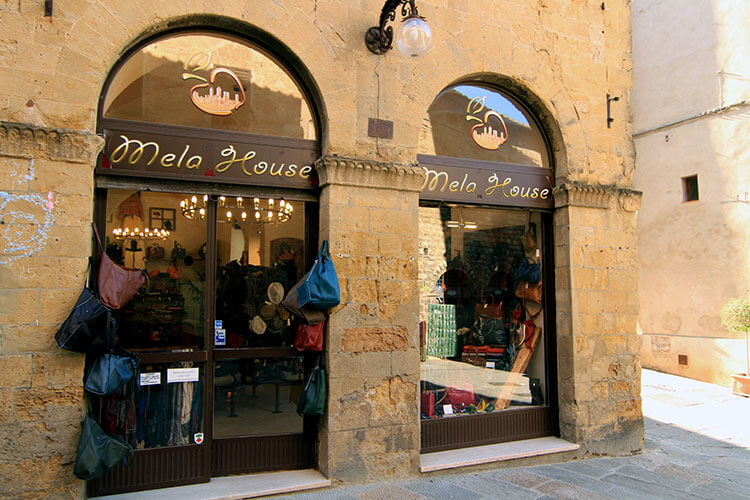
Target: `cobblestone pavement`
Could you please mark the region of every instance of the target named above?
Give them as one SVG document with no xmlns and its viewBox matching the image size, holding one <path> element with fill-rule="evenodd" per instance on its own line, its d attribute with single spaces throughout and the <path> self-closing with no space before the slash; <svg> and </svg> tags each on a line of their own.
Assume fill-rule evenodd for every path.
<svg viewBox="0 0 750 500">
<path fill-rule="evenodd" d="M 426 474 L 418 478 L 328 489 L 274 497 L 278 499 L 299 500 L 376 500 L 463 499 L 472 500 L 493 498 L 512 499 L 698 499 L 749 499 L 750 493 L 750 399 L 734 396 L 727 388 L 643 369 L 642 392 L 646 432 L 643 454 L 626 457 L 589 459 L 553 465 L 431 475 Z"/>
</svg>

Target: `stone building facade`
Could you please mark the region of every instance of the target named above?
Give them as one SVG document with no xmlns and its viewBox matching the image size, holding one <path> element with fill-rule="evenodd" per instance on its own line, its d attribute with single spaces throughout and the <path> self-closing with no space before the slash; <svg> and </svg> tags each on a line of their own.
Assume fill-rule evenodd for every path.
<svg viewBox="0 0 750 500">
<path fill-rule="evenodd" d="M 633 181 L 644 194 L 645 201 L 639 216 L 640 305 L 639 324 L 643 339 L 641 355 L 644 367 L 729 387 L 733 385 L 733 375 L 747 372 L 744 335 L 734 335 L 721 326 L 720 310 L 731 299 L 748 293 L 747 227 L 748 219 L 747 171 L 744 167 L 750 148 L 746 141 L 748 104 L 750 97 L 750 62 L 738 55 L 749 48 L 743 29 L 750 14 L 746 2 L 715 0 L 672 11 L 673 2 L 656 7 L 640 2 L 633 2 L 634 79 L 634 139 L 638 152 L 638 172 Z M 676 40 L 668 44 L 658 42 L 672 37 L 687 20 L 712 19 L 691 32 L 689 47 Z M 673 97 L 665 105 L 653 106 L 662 91 Z M 687 183 L 694 182 L 696 192 L 688 194 Z M 682 272 L 688 266 L 693 269 L 688 273 Z"/>
<path fill-rule="evenodd" d="M 547 142 L 554 204 L 545 212 L 550 219 L 548 287 L 554 286 L 544 330 L 555 337 L 547 354 L 555 434 L 581 448 L 551 457 L 559 461 L 596 454 L 626 455 L 641 450 L 643 439 L 640 387 L 635 216 L 641 195 L 631 189 L 634 161 L 629 98 L 631 89 L 630 14 L 628 4 L 583 2 L 490 2 L 420 1 L 417 6 L 432 28 L 434 43 L 428 55 L 408 60 L 394 50 L 376 57 L 362 42 L 367 28 L 376 23 L 383 1 L 150 2 L 137 0 L 115 6 L 99 1 L 56 2 L 46 17 L 44 2 L 11 0 L 0 4 L 0 165 L 0 373 L 1 495 L 20 497 L 81 497 L 85 487 L 72 473 L 86 400 L 82 384 L 85 356 L 58 349 L 53 336 L 77 300 L 87 272 L 92 222 L 97 217 L 95 190 L 104 189 L 94 171 L 103 148 L 100 101 L 112 74 L 129 54 L 161 34 L 178 30 L 217 31 L 241 41 L 269 43 L 275 58 L 292 68 L 318 119 L 316 213 L 311 214 L 319 241 L 328 240 L 339 279 L 342 303 L 332 310 L 326 328 L 325 365 L 329 390 L 326 412 L 315 425 L 313 467 L 334 481 L 369 481 L 420 474 L 420 278 L 428 274 L 420 265 L 420 223 L 431 211 L 420 209 L 426 171 L 417 160 L 426 112 L 442 90 L 465 81 L 508 92 L 536 119 Z M 369 136 L 368 119 L 392 121 L 393 138 Z M 620 99 L 608 104 L 608 94 Z"/>
</svg>

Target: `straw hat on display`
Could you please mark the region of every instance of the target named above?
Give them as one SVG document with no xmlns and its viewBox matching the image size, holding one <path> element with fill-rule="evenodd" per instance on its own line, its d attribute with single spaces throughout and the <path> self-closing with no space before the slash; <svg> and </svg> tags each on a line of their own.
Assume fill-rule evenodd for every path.
<svg viewBox="0 0 750 500">
<path fill-rule="evenodd" d="M 278 282 L 272 282 L 268 287 L 267 291 L 267 295 L 271 303 L 276 305 L 280 304 L 284 297 L 284 288 L 282 284 Z"/>
<path fill-rule="evenodd" d="M 253 332 L 259 335 L 266 333 L 267 326 L 265 322 L 261 317 L 256 315 L 251 321 L 250 325 Z"/>
</svg>

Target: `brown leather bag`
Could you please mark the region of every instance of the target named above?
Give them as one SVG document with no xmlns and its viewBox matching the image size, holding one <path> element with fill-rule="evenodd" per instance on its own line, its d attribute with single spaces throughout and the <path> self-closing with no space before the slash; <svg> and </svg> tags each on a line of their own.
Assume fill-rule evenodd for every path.
<svg viewBox="0 0 750 500">
<path fill-rule="evenodd" d="M 112 309 L 119 309 L 126 305 L 132 298 L 140 287 L 148 283 L 148 276 L 143 270 L 126 268 L 115 263 L 107 256 L 104 249 L 95 224 L 92 224 L 96 236 L 100 251 L 100 262 L 97 271 L 97 283 L 99 298 L 103 303 Z"/>
<path fill-rule="evenodd" d="M 298 283 L 293 286 L 282 301 L 281 305 L 291 313 L 305 321 L 307 324 L 314 325 L 319 324 L 327 318 L 324 312 L 307 306 L 299 306 L 299 302 L 297 290 L 306 278 L 304 276 Z"/>
<path fill-rule="evenodd" d="M 542 302 L 542 281 L 538 281 L 538 282 L 534 284 L 530 284 L 524 281 L 521 281 L 518 286 L 515 293 L 517 297 L 541 304 Z"/>
</svg>

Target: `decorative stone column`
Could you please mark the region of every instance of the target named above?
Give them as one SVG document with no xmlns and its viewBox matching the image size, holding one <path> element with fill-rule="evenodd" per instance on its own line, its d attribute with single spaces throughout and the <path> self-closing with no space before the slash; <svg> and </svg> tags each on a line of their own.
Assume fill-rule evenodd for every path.
<svg viewBox="0 0 750 500">
<path fill-rule="evenodd" d="M 94 159 L 104 142 L 94 134 L 0 122 L 0 239 L 0 398 L 0 441 L 4 444 L 0 468 L 3 479 L 0 489 L 0 497 L 56 497 L 79 498 L 82 493 L 82 484 L 72 473 L 83 410 L 83 355 L 60 350 L 54 340 L 54 334 L 75 303 L 84 283 L 91 231 Z"/>
<path fill-rule="evenodd" d="M 642 449 L 644 432 L 640 392 L 639 338 L 635 332 L 638 315 L 636 233 L 636 212 L 640 205 L 641 193 L 626 189 L 565 183 L 555 189 L 555 238 L 558 369 L 561 434 L 563 438 L 580 444 L 588 454 L 628 454 Z"/>
<path fill-rule="evenodd" d="M 321 430 L 320 469 L 331 479 L 345 481 L 362 481 L 400 477 L 415 473 L 419 468 L 420 428 L 418 411 L 419 361 L 418 338 L 417 249 L 419 192 L 425 175 L 421 168 L 382 163 L 368 160 L 328 156 L 316 163 L 322 189 L 320 201 L 320 238 L 329 240 L 332 257 L 337 270 L 341 292 L 341 303 L 332 313 L 327 327 L 326 348 L 326 367 L 329 384 L 328 406 Z"/>
</svg>

